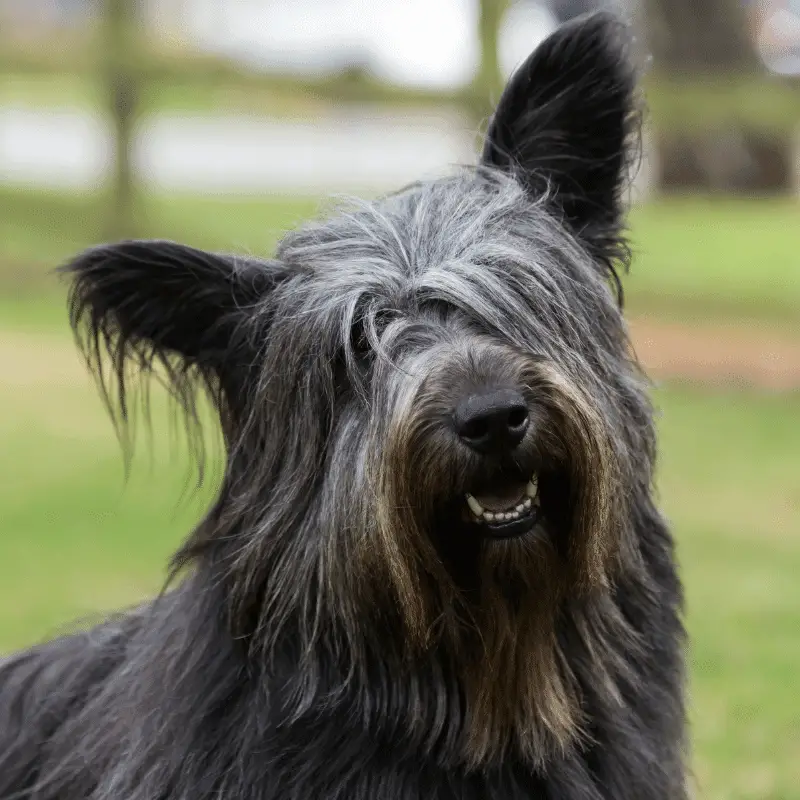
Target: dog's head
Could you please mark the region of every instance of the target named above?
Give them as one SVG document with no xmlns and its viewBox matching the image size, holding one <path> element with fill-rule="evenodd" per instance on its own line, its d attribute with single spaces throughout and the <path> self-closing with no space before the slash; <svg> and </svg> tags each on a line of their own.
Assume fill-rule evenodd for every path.
<svg viewBox="0 0 800 800">
<path fill-rule="evenodd" d="M 161 362 L 174 389 L 185 402 L 195 378 L 206 384 L 219 408 L 227 443 L 227 470 L 217 505 L 183 552 L 218 568 L 230 588 L 232 620 L 244 633 L 272 643 L 289 632 L 309 648 L 323 639 L 347 661 L 372 646 L 396 653 L 440 651 L 461 664 L 480 724 L 468 735 L 470 758 L 480 760 L 505 736 L 528 737 L 526 747 L 539 751 L 548 737 L 563 745 L 575 730 L 576 711 L 555 641 L 556 617 L 565 601 L 601 595 L 619 570 L 635 562 L 628 524 L 630 495 L 648 485 L 652 445 L 649 411 L 620 317 L 617 270 L 625 260 L 621 198 L 635 125 L 634 80 L 625 28 L 603 13 L 563 25 L 513 75 L 490 122 L 479 165 L 447 178 L 416 185 L 372 203 L 364 203 L 286 236 L 273 261 L 215 255 L 166 242 L 129 242 L 92 249 L 71 263 L 73 317 L 94 366 L 109 352 L 120 380 L 130 361 L 146 370 Z"/>
</svg>

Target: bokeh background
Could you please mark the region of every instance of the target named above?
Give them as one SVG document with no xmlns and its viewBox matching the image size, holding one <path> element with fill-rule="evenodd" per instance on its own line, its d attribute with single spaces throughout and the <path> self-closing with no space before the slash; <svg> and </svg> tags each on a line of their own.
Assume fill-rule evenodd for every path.
<svg viewBox="0 0 800 800">
<path fill-rule="evenodd" d="M 136 451 L 128 480 L 114 431 L 72 345 L 63 289 L 51 270 L 90 243 L 126 236 L 165 236 L 203 247 L 268 254 L 281 233 L 314 213 L 330 192 L 374 194 L 472 160 L 491 105 L 511 71 L 557 23 L 598 6 L 591 0 L 0 0 L 0 652 L 49 636 L 73 620 L 134 602 L 160 588 L 168 554 L 202 513 L 215 484 L 191 492 L 190 457 L 161 397 L 157 396 L 150 440 Z M 674 525 L 687 592 L 691 654 L 691 712 L 697 797 L 712 800 L 797 800 L 800 791 L 800 1 L 791 0 L 629 0 L 621 10 L 636 21 L 649 109 L 642 168 L 632 183 L 630 225 L 635 257 L 625 290 L 636 350 L 655 379 L 662 450 L 658 478 L 662 504 Z"/>
</svg>

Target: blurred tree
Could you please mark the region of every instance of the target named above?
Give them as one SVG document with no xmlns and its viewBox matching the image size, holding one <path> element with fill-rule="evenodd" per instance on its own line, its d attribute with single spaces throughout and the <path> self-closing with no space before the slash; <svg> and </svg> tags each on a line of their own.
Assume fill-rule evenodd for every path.
<svg viewBox="0 0 800 800">
<path fill-rule="evenodd" d="M 596 0 L 550 0 L 545 3 L 558 22 L 561 23 L 568 21 L 580 15 L 588 13 L 596 10 L 602 5 Z"/>
<path fill-rule="evenodd" d="M 661 105 L 654 136 L 659 153 L 659 169 L 661 184 L 670 191 L 701 190 L 750 194 L 789 191 L 794 173 L 794 142 L 799 98 L 797 88 L 780 82 L 768 72 L 758 50 L 756 34 L 769 0 L 640 0 L 645 45 L 653 58 L 653 74 L 649 83 L 649 99 L 657 98 Z"/>
<path fill-rule="evenodd" d="M 139 97 L 139 86 L 134 67 L 132 38 L 137 14 L 138 0 L 104 0 L 103 39 L 104 51 L 103 76 L 108 98 L 110 115 L 113 122 L 113 132 L 114 166 L 111 203 L 107 222 L 109 238 L 118 239 L 133 235 L 134 198 L 135 192 L 131 154 Z"/>
<path fill-rule="evenodd" d="M 502 91 L 504 81 L 499 59 L 499 34 L 502 21 L 511 0 L 479 0 L 478 37 L 480 48 L 480 57 L 478 70 L 473 83 L 473 110 L 480 119 L 488 114 Z"/>
<path fill-rule="evenodd" d="M 641 0 L 646 39 L 656 70 L 674 74 L 733 73 L 752 73 L 762 69 L 756 51 L 745 0 Z"/>
</svg>

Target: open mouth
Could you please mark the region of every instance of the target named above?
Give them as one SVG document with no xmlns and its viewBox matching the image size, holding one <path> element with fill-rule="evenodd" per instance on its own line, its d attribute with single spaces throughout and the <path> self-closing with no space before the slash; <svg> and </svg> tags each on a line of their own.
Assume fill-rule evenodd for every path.
<svg viewBox="0 0 800 800">
<path fill-rule="evenodd" d="M 479 524 L 485 534 L 494 538 L 510 538 L 522 535 L 533 529 L 540 516 L 540 502 L 538 484 L 538 476 L 534 474 L 526 483 L 516 483 L 503 488 L 484 492 L 466 493 L 466 501 L 469 519 L 475 524 Z"/>
</svg>

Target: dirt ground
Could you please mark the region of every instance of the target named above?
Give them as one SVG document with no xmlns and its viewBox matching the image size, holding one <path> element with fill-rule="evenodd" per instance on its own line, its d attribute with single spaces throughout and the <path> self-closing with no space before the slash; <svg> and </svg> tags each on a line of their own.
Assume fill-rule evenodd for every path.
<svg viewBox="0 0 800 800">
<path fill-rule="evenodd" d="M 686 324 L 657 321 L 648 318 L 631 320 L 631 329 L 634 347 L 648 374 L 657 381 L 673 379 L 732 387 L 746 386 L 773 391 L 800 390 L 800 324 L 796 335 L 742 324 Z M 8 387 L 43 386 L 66 382 L 73 385 L 88 381 L 84 367 L 68 337 L 27 334 L 0 330 L 0 381 Z"/>
<path fill-rule="evenodd" d="M 655 380 L 676 379 L 735 387 L 745 386 L 767 390 L 784 391 L 800 389 L 800 323 L 796 335 L 753 325 L 710 323 L 705 325 L 662 322 L 650 319 L 637 319 L 630 322 L 634 348 L 647 371 Z"/>
</svg>

